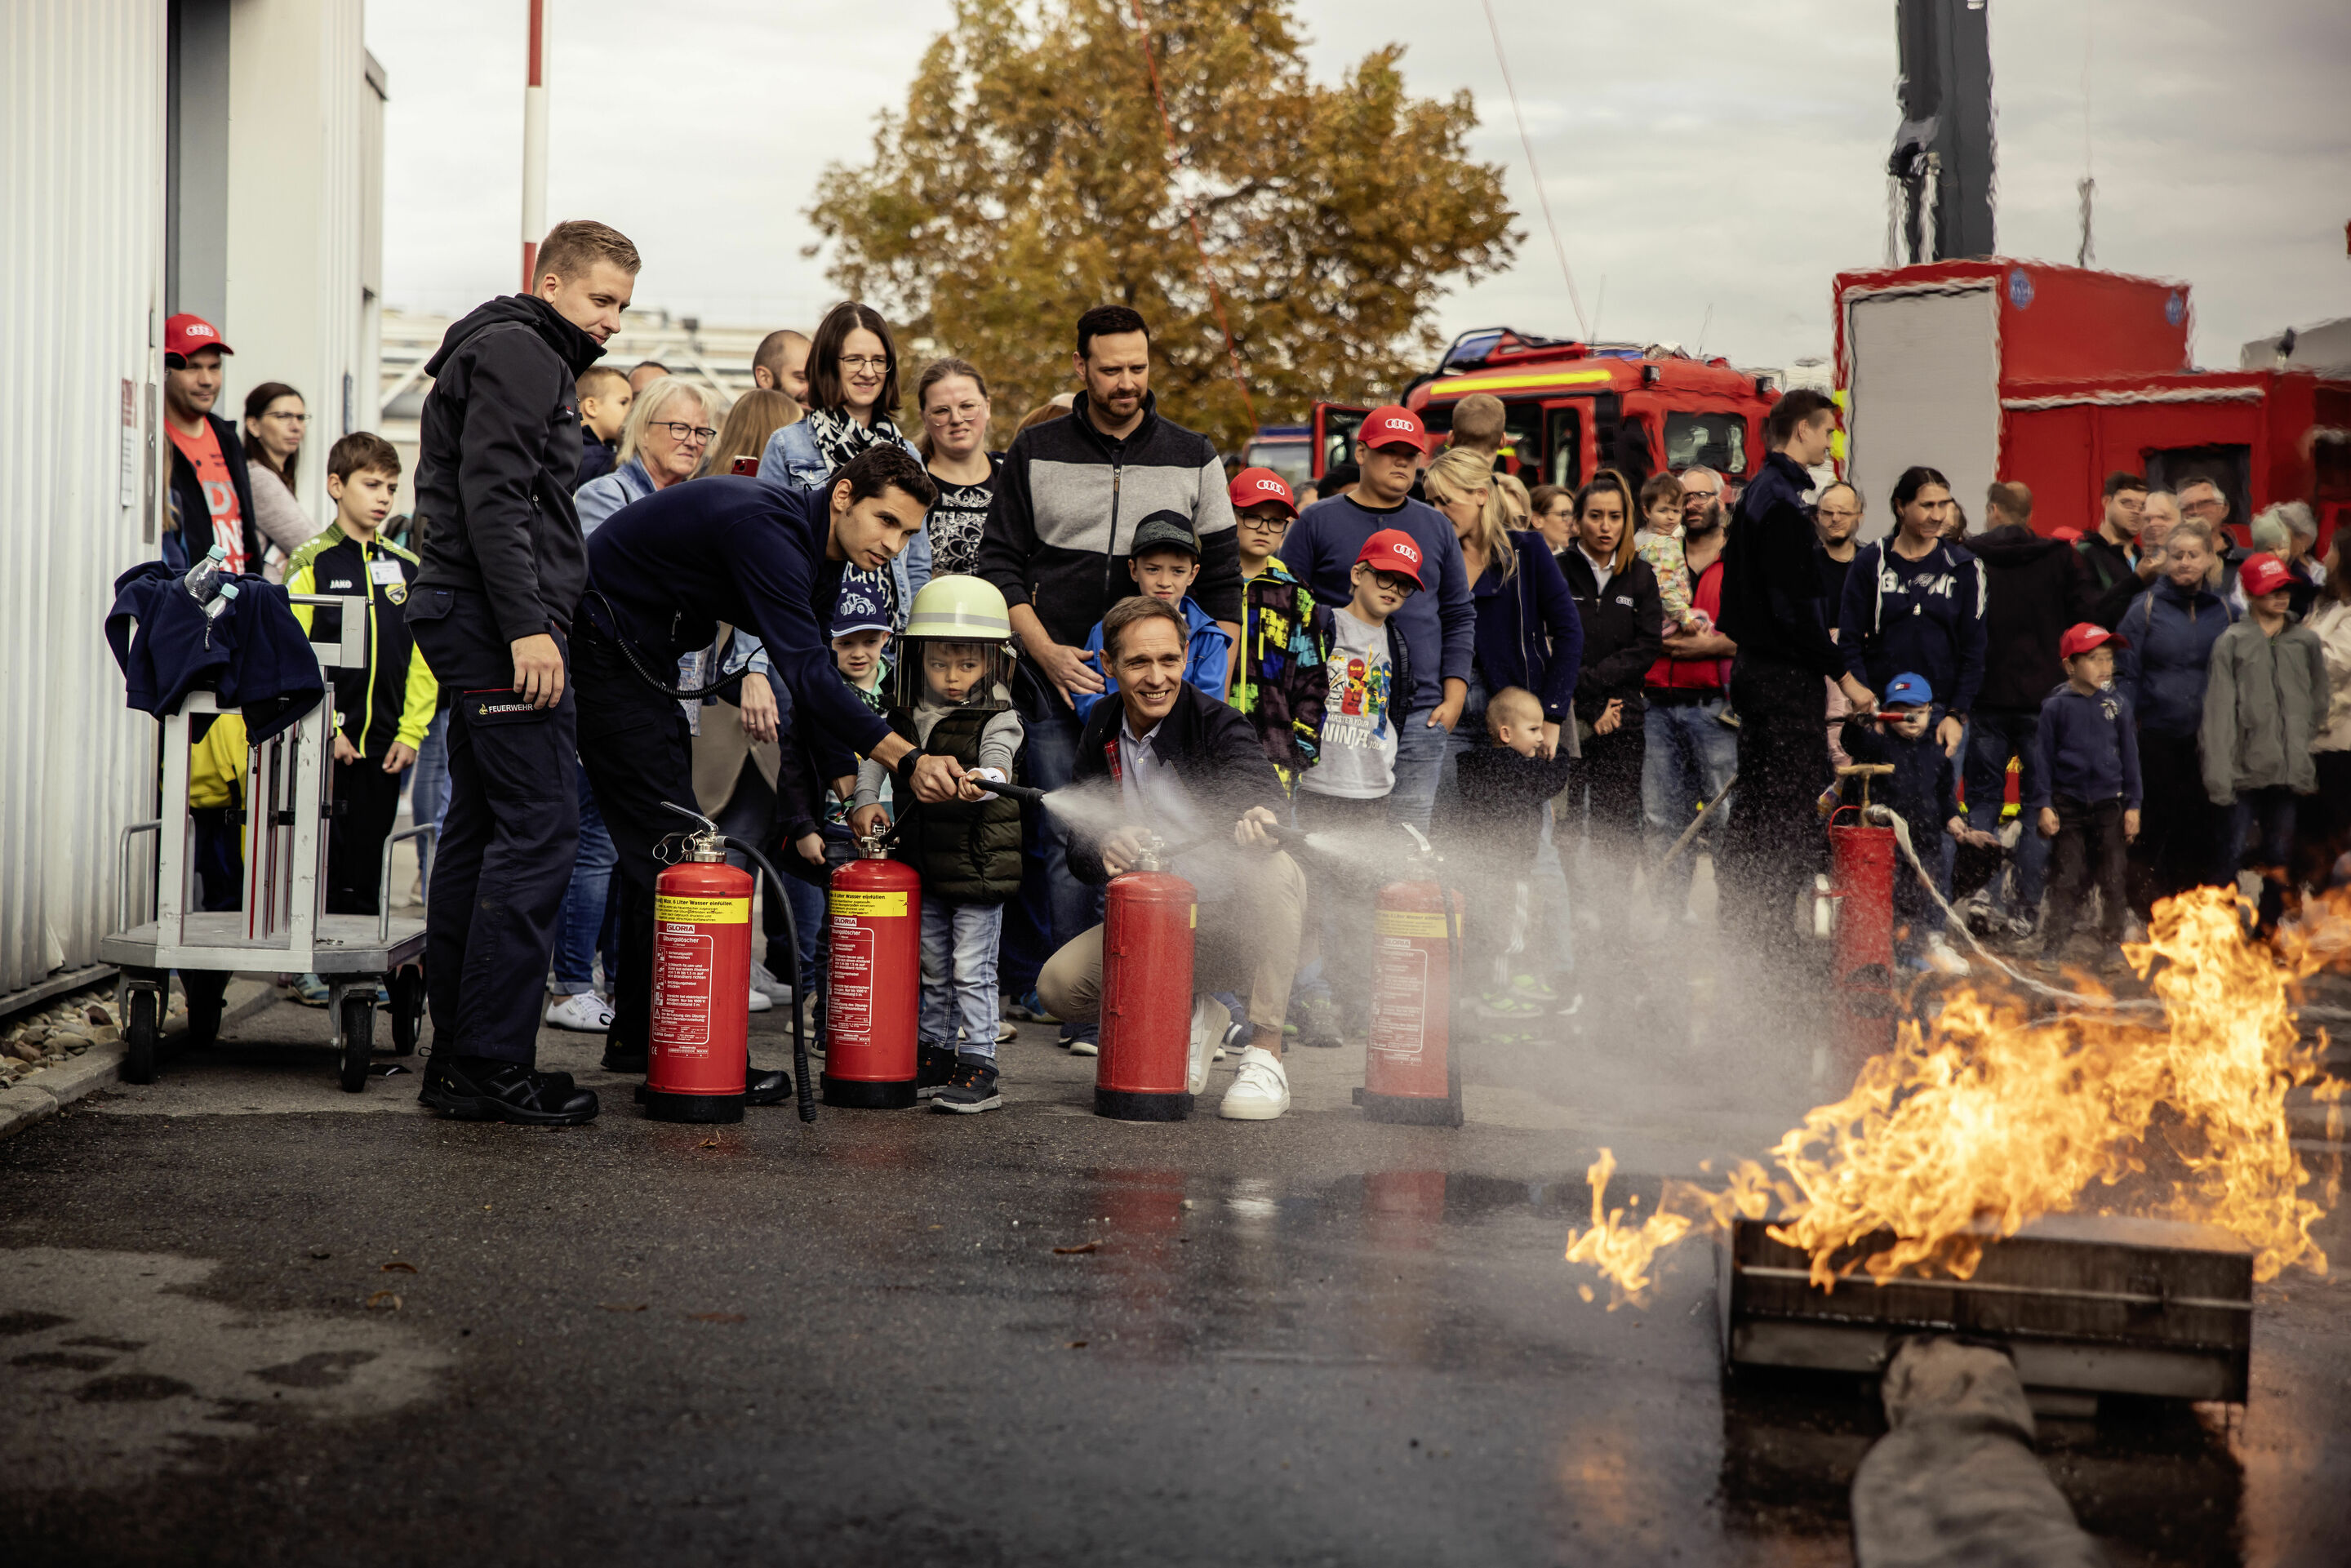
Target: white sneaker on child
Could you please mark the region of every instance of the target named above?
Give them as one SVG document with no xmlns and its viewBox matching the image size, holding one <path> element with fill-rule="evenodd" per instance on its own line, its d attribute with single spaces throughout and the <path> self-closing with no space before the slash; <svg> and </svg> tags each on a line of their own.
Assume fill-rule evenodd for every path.
<svg viewBox="0 0 2351 1568">
<path fill-rule="evenodd" d="M 1929 934 L 1924 956 L 1928 967 L 1935 972 L 1949 976 L 1966 976 L 1971 973 L 1971 967 L 1968 961 L 1951 946 L 1942 932 Z"/>
<path fill-rule="evenodd" d="M 1219 1115 L 1225 1119 L 1272 1120 L 1285 1113 L 1290 1103 L 1285 1072 L 1279 1059 L 1263 1048 L 1253 1046 L 1245 1049 L 1237 1073 L 1220 1105 Z"/>
<path fill-rule="evenodd" d="M 772 998 L 765 992 L 759 989 L 755 982 L 748 990 L 748 1011 L 755 1013 L 769 1011 L 774 1005 Z"/>
<path fill-rule="evenodd" d="M 610 1003 L 591 991 L 565 996 L 550 1003 L 544 1014 L 545 1023 L 569 1031 L 601 1034 L 610 1030 L 613 1018 L 613 1009 Z"/>
</svg>

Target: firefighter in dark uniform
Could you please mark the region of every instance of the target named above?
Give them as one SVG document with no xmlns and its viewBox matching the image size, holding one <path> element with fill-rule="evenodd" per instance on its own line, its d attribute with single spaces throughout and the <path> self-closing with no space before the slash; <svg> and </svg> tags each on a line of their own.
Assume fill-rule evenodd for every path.
<svg viewBox="0 0 2351 1568">
<path fill-rule="evenodd" d="M 567 1125 L 593 1118 L 598 1100 L 566 1075 L 535 1071 L 536 1040 L 558 917 L 577 849 L 576 706 L 568 678 L 568 636 L 587 579 L 585 545 L 570 497 L 581 450 L 574 382 L 601 353 L 632 293 L 638 255 L 623 235 L 598 223 L 559 224 L 538 250 L 533 292 L 493 299 L 453 326 L 425 370 L 435 379 L 423 407 L 415 506 L 423 563 L 405 610 L 411 632 L 452 699 L 447 734 L 450 800 L 429 888 L 426 973 L 434 1045 L 420 1101 L 459 1118 Z"/>
<path fill-rule="evenodd" d="M 937 488 L 918 460 L 893 444 L 872 447 L 840 469 L 821 491 L 787 492 L 747 477 L 713 476 L 670 487 L 622 508 L 597 528 L 588 543 L 591 584 L 574 634 L 580 757 L 617 852 L 615 1014 L 603 1064 L 611 1071 L 643 1072 L 650 1041 L 653 882 L 661 868 L 654 847 L 689 824 L 664 804 L 694 805 L 691 736 L 674 681 L 680 656 L 709 647 L 722 621 L 761 638 L 774 677 L 789 693 L 792 721 L 825 778 L 849 799 L 858 754 L 894 771 L 901 793 L 933 804 L 955 799 L 964 768 L 951 757 L 923 755 L 852 690 L 836 667 L 827 634 L 845 566 L 882 572 L 920 531 Z M 768 1072 L 753 1076 L 751 1103 L 776 1103 L 790 1092 L 787 1075 Z"/>
</svg>

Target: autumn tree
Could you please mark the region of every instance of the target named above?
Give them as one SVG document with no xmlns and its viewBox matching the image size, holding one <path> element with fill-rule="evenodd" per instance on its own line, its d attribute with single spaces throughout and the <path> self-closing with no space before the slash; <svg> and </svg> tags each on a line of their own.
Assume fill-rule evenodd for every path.
<svg viewBox="0 0 2351 1568">
<path fill-rule="evenodd" d="M 1371 51 L 1334 86 L 1309 80 L 1298 26 L 1285 0 L 1149 0 L 1144 8 L 1175 145 L 1171 159 L 1131 0 L 957 0 L 953 25 L 925 51 L 902 112 L 883 115 L 870 165 L 826 169 L 809 215 L 832 246 L 829 276 L 842 287 L 981 367 L 991 378 L 1002 440 L 1025 409 L 1070 386 L 1073 320 L 1094 303 L 1125 302 L 1152 323 L 1159 358 L 1153 382 L 1164 412 L 1235 450 L 1250 427 L 1190 224 L 1196 218 L 1259 421 L 1301 421 L 1314 400 L 1366 401 L 1388 396 L 1440 347 L 1432 315 L 1441 291 L 1505 267 L 1517 244 L 1499 167 L 1471 161 L 1465 145 L 1477 119 L 1467 90 L 1441 101 L 1405 92 L 1397 45 Z"/>
</svg>

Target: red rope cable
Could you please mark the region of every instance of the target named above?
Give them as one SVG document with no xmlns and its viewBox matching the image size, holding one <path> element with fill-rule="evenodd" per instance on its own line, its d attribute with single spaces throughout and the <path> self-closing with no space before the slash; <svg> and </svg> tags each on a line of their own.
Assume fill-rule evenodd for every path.
<svg viewBox="0 0 2351 1568">
<path fill-rule="evenodd" d="M 1213 308 L 1225 341 L 1236 382 L 1244 402 L 1245 413 L 1253 434 L 1257 427 L 1253 402 L 1227 315 L 1215 273 L 1207 255 L 1195 208 L 1187 199 L 1184 204 L 1186 215 L 1210 294 Z M 1151 34 L 1139 0 L 1130 0 L 1147 67 L 1169 161 L 1180 171 L 1184 160 L 1176 149 L 1151 40 Z"/>
</svg>

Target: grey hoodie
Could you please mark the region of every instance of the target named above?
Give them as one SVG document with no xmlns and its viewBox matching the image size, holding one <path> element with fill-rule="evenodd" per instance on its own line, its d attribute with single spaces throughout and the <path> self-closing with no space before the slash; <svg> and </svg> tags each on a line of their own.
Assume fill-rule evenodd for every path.
<svg viewBox="0 0 2351 1568">
<path fill-rule="evenodd" d="M 2317 788 L 2311 746 L 2328 708 L 2328 684 L 2320 641 L 2308 628 L 2290 622 L 2273 638 L 2250 616 L 2231 625 L 2213 644 L 2199 739 L 2205 786 L 2214 804 L 2231 806 L 2241 791 L 2283 785 L 2307 795 Z"/>
</svg>

